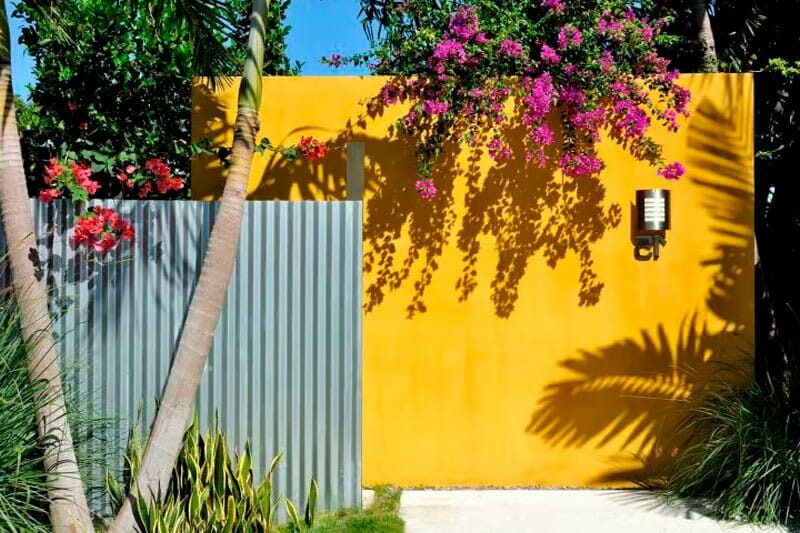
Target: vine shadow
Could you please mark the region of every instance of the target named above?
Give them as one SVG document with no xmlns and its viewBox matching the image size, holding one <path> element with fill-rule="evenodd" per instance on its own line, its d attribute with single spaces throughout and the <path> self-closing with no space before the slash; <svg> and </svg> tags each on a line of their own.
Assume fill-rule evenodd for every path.
<svg viewBox="0 0 800 533">
<path fill-rule="evenodd" d="M 547 385 L 525 431 L 537 435 L 553 447 L 602 447 L 622 436 L 620 453 L 634 458 L 639 464 L 636 468 L 611 470 L 595 479 L 600 483 L 623 482 L 646 483 L 654 481 L 670 460 L 684 448 L 691 436 L 679 430 L 688 411 L 721 384 L 742 381 L 742 368 L 750 370 L 754 324 L 753 289 L 753 182 L 747 177 L 752 176 L 752 118 L 735 111 L 742 108 L 731 102 L 752 102 L 752 94 L 732 77 L 726 77 L 723 102 L 706 98 L 700 102 L 688 126 L 689 182 L 703 191 L 703 205 L 712 220 L 709 230 L 717 237 L 715 246 L 700 264 L 710 270 L 709 288 L 704 301 L 708 311 L 723 322 L 722 327 L 710 332 L 696 311 L 687 313 L 678 328 L 676 342 L 669 341 L 675 325 L 659 323 L 653 332 L 642 330 L 641 339 L 627 338 L 595 350 L 585 350 L 559 363 L 576 375 L 571 379 Z"/>
<path fill-rule="evenodd" d="M 364 238 L 365 312 L 376 310 L 391 293 L 407 286 L 414 287 L 405 311 L 408 318 L 427 311 L 426 294 L 449 247 L 455 246 L 462 263 L 460 276 L 452 281 L 458 301 L 466 301 L 484 279 L 489 283 L 495 316 L 509 318 L 517 303 L 520 283 L 532 261 L 539 257 L 552 269 L 573 253 L 580 263 L 576 304 L 590 307 L 599 301 L 604 285 L 593 268 L 592 247 L 610 229 L 621 224 L 622 207 L 606 200 L 606 189 L 598 178 L 564 179 L 553 163 L 541 170 L 525 162 L 524 127 L 520 117 L 511 113 L 508 128 L 512 158 L 489 168 L 485 150 L 446 143 L 432 173 L 438 195 L 430 203 L 420 199 L 415 190 L 418 136 L 408 136 L 392 126 L 383 138 L 365 133 L 370 123 L 384 116 L 387 111 L 374 100 L 365 103 L 365 111 L 348 121 L 330 141 L 343 149 L 350 142 L 364 142 L 366 156 L 364 178 Z M 266 168 L 249 198 L 270 199 L 346 200 L 346 156 L 343 150 L 331 153 L 323 162 L 289 161 L 272 153 L 268 158 Z M 482 247 L 493 246 L 497 257 L 493 273 L 478 273 L 478 258 Z M 196 170 L 218 175 L 220 170 L 207 161 L 199 163 Z M 286 134 L 296 135 L 312 128 L 305 125 Z M 555 116 L 551 122 L 556 131 L 561 128 Z M 477 146 L 486 145 L 485 131 Z M 218 118 L 222 118 L 225 110 L 217 109 Z M 222 175 L 216 187 L 221 192 Z"/>
</svg>

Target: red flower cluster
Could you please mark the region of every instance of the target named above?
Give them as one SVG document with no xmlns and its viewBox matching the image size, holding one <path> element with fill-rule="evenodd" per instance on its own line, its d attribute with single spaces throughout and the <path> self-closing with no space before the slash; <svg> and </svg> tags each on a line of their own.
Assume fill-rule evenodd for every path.
<svg viewBox="0 0 800 533">
<path fill-rule="evenodd" d="M 329 151 L 329 147 L 310 136 L 302 137 L 298 146 L 298 150 L 301 155 L 302 156 L 310 160 L 319 160 L 325 158 Z"/>
<path fill-rule="evenodd" d="M 131 224 L 123 219 L 112 209 L 95 206 L 90 210 L 83 213 L 76 219 L 71 243 L 76 247 L 84 245 L 88 248 L 92 248 L 98 252 L 104 253 L 115 248 L 120 242 L 134 240 L 134 230 Z"/>
<path fill-rule="evenodd" d="M 173 190 L 177 191 L 184 187 L 184 183 L 182 179 L 173 176 L 167 164 L 162 160 L 158 158 L 151 158 L 145 162 L 145 169 L 153 174 L 156 178 L 156 186 L 160 194 L 165 194 Z M 147 187 L 147 195 L 150 191 L 152 187 Z"/>
<path fill-rule="evenodd" d="M 43 182 L 49 187 L 41 190 L 38 197 L 41 201 L 49 203 L 54 199 L 62 196 L 64 191 L 76 186 L 84 189 L 89 196 L 94 195 L 101 187 L 99 183 L 91 179 L 92 171 L 90 167 L 85 163 L 70 162 L 69 170 L 65 169 L 56 158 L 52 158 L 49 163 L 45 166 Z"/>
</svg>

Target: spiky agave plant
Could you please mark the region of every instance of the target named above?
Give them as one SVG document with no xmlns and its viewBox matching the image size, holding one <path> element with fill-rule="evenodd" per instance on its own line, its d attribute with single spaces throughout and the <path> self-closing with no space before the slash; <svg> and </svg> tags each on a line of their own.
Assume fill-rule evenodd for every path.
<svg viewBox="0 0 800 533">
<path fill-rule="evenodd" d="M 260 481 L 254 480 L 252 469 L 252 453 L 248 442 L 243 451 L 233 459 L 224 433 L 220 430 L 219 422 L 202 435 L 199 420 L 196 414 L 186 432 L 168 488 L 162 500 L 153 499 L 149 502 L 139 494 L 135 499 L 134 516 L 140 529 L 148 533 L 188 533 L 198 531 L 246 532 L 255 531 L 278 531 L 275 521 L 279 504 L 283 500 L 289 522 L 280 527 L 280 531 L 300 531 L 310 527 L 315 523 L 318 485 L 312 478 L 304 515 L 300 516 L 294 504 L 287 498 L 273 496 L 272 475 L 283 455 L 279 453 L 272 461 L 268 470 Z M 119 509 L 126 497 L 122 488 L 135 479 L 141 464 L 143 448 L 139 437 L 139 428 L 136 424 L 131 428 L 125 470 L 121 484 L 109 474 L 106 482 L 113 506 Z"/>
</svg>

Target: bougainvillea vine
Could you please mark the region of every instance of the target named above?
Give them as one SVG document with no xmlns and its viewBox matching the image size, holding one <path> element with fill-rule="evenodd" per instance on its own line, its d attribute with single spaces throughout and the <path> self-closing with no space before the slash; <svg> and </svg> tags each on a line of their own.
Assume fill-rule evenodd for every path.
<svg viewBox="0 0 800 533">
<path fill-rule="evenodd" d="M 674 131 L 681 116 L 688 116 L 689 91 L 677 84 L 678 73 L 656 52 L 665 20 L 651 21 L 625 1 L 607 1 L 591 5 L 550 0 L 522 3 L 507 10 L 497 10 L 493 1 L 445 2 L 453 7 L 450 13 L 417 0 L 409 0 L 397 14 L 395 37 L 389 37 L 373 51 L 373 57 L 350 57 L 346 61 L 371 61 L 374 72 L 400 74 L 385 85 L 373 105 L 386 107 L 409 102 L 411 110 L 396 124 L 400 130 L 418 138 L 419 174 L 416 189 L 425 200 L 435 198 L 432 168 L 447 141 L 458 141 L 474 146 L 480 142 L 498 166 L 514 156 L 524 156 L 526 163 L 559 169 L 566 177 L 579 178 L 598 175 L 605 166 L 596 149 L 603 132 L 627 148 L 637 159 L 649 162 L 664 179 L 679 179 L 685 170 L 680 163 L 665 161 L 661 147 L 649 133 L 655 121 Z M 510 136 L 519 122 L 525 127 L 524 154 L 512 153 Z"/>
</svg>

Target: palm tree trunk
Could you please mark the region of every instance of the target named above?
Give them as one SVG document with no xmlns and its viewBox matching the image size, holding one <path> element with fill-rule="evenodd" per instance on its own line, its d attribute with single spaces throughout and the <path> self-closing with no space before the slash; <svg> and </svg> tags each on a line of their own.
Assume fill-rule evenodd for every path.
<svg viewBox="0 0 800 533">
<path fill-rule="evenodd" d="M 210 237 L 209 246 L 195 291 L 191 300 L 178 346 L 140 468 L 128 496 L 110 529 L 109 533 L 126 533 L 135 529 L 132 503 L 137 494 L 149 503 L 154 497 L 161 498 L 168 485 L 181 445 L 186 425 L 190 418 L 203 371 L 224 304 L 237 253 L 251 164 L 259 128 L 258 111 L 261 99 L 266 16 L 269 8 L 269 0 L 253 0 L 247 59 L 240 87 L 230 169 L 221 200 L 220 210 Z"/>
<path fill-rule="evenodd" d="M 697 29 L 697 38 L 704 45 L 703 62 L 703 70 L 706 72 L 717 72 L 719 67 L 718 57 L 716 52 L 715 41 L 711 24 L 710 16 L 707 7 L 706 0 L 694 0 L 692 7 L 693 14 L 695 19 L 695 26 Z"/>
<path fill-rule="evenodd" d="M 16 302 L 19 308 L 21 330 L 27 346 L 27 366 L 31 385 L 45 383 L 36 413 L 37 430 L 43 446 L 44 466 L 49 479 L 50 518 L 55 533 L 92 532 L 93 527 L 74 451 L 70 428 L 68 424 L 60 374 L 60 365 L 51 328 L 47 297 L 44 287 L 37 279 L 35 266 L 31 256 L 36 254 L 36 242 L 23 167 L 13 99 L 10 58 L 10 40 L 7 17 L 4 4 L 0 4 L 0 98 L 3 107 L 0 125 L 0 210 L 8 248 L 8 256 Z"/>
</svg>

